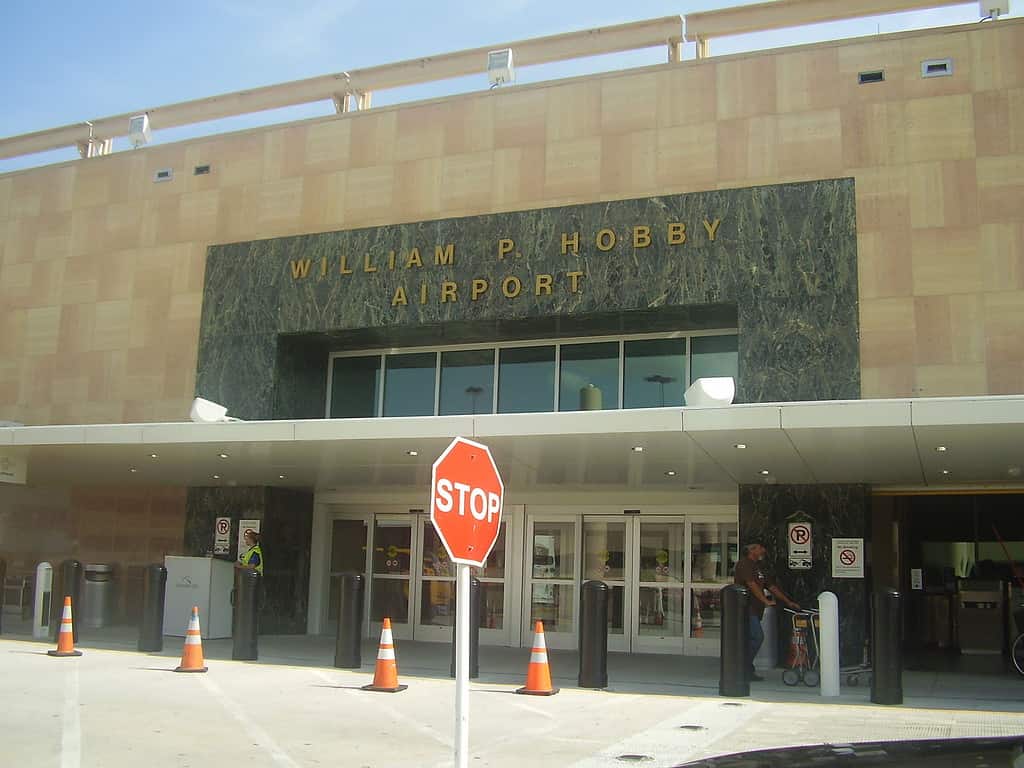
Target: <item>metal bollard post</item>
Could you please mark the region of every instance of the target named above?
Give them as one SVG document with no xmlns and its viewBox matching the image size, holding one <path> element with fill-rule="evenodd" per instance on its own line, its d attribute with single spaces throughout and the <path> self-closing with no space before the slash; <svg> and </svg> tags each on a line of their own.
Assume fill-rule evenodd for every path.
<svg viewBox="0 0 1024 768">
<path fill-rule="evenodd" d="M 84 575 L 83 566 L 80 561 L 72 559 L 63 561 L 60 566 L 58 587 L 56 591 L 56 599 L 51 599 L 51 639 L 56 641 L 60 625 L 60 620 L 63 609 L 64 597 L 70 596 L 72 600 L 72 613 L 75 617 L 81 609 L 82 580 Z M 79 621 L 73 621 L 73 642 L 77 644 L 79 640 Z"/>
<path fill-rule="evenodd" d="M 159 564 L 153 564 L 146 567 L 144 572 L 143 599 L 139 629 L 138 650 L 145 652 L 160 652 L 163 648 L 163 625 L 167 571 L 165 567 Z"/>
<path fill-rule="evenodd" d="M 818 597 L 820 623 L 819 638 L 820 679 L 820 689 L 822 697 L 834 697 L 840 695 L 839 625 L 838 598 L 834 593 L 825 590 Z"/>
<path fill-rule="evenodd" d="M 340 577 L 339 592 L 339 609 L 334 666 L 340 668 L 359 669 L 361 665 L 361 640 L 362 642 L 364 580 L 362 575 L 355 573 L 345 573 Z"/>
<path fill-rule="evenodd" d="M 583 688 L 606 688 L 608 684 L 607 666 L 608 610 L 609 586 L 602 581 L 590 580 L 583 584 L 580 610 L 581 620 L 579 639 L 579 664 L 578 685 Z"/>
<path fill-rule="evenodd" d="M 53 582 L 53 570 L 51 565 L 45 561 L 38 564 L 35 572 L 33 626 L 32 634 L 34 639 L 41 640 L 46 639 L 49 633 Z"/>
<path fill-rule="evenodd" d="M 902 609 L 900 592 L 892 587 L 876 592 L 873 597 L 872 668 L 871 701 L 878 704 L 898 705 L 903 703 L 902 678 Z"/>
<path fill-rule="evenodd" d="M 235 588 L 232 592 L 233 617 L 232 628 L 232 637 L 233 641 L 232 660 L 258 660 L 258 593 L 260 585 L 260 576 L 254 569 L 238 568 L 235 572 Z"/>
<path fill-rule="evenodd" d="M 470 662 L 470 679 L 479 678 L 479 639 L 480 617 L 480 582 L 475 576 L 470 579 L 470 646 L 469 650 Z M 450 678 L 456 678 L 456 659 L 457 651 L 455 613 L 457 609 L 457 599 L 451 602 L 453 608 L 452 619 L 453 617 L 450 671 Z"/>
<path fill-rule="evenodd" d="M 721 696 L 738 697 L 750 696 L 750 682 L 747 675 L 747 669 L 751 661 L 748 657 L 750 612 L 749 607 L 750 594 L 748 588 L 735 584 L 724 587 L 720 592 L 720 600 L 722 616 L 721 622 L 720 655 L 720 673 L 719 692 Z"/>
</svg>

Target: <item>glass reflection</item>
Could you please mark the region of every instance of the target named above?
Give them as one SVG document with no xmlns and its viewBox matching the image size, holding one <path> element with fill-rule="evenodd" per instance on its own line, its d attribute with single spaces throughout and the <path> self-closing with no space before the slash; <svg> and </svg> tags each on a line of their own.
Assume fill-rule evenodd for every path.
<svg viewBox="0 0 1024 768">
<path fill-rule="evenodd" d="M 737 525 L 733 523 L 692 523 L 691 528 L 691 582 L 716 582 L 723 583 L 731 581 L 738 554 L 738 540 Z"/>
<path fill-rule="evenodd" d="M 455 577 L 455 567 L 449 559 L 448 554 L 435 529 L 431 522 L 427 521 L 424 523 L 423 538 L 423 555 L 422 572 L 423 576 L 444 577 Z"/>
<path fill-rule="evenodd" d="M 559 411 L 565 411 L 618 409 L 619 346 L 617 342 L 562 345 L 560 352 Z"/>
<path fill-rule="evenodd" d="M 376 355 L 365 357 L 339 357 L 334 359 L 332 367 L 330 418 L 362 418 L 375 417 L 377 413 L 377 404 L 380 381 L 381 356 Z"/>
<path fill-rule="evenodd" d="M 535 523 L 533 538 L 533 579 L 572 579 L 574 575 L 575 522 L 565 522 L 563 523 Z"/>
<path fill-rule="evenodd" d="M 543 621 L 545 632 L 573 632 L 574 585 L 556 584 L 532 584 L 531 615 L 530 619 L 531 625 L 537 620 Z"/>
<path fill-rule="evenodd" d="M 437 354 L 430 353 L 391 355 L 386 356 L 386 367 L 383 416 L 388 417 L 421 416 L 434 415 L 434 392 Z"/>
<path fill-rule="evenodd" d="M 691 366 L 690 377 L 691 383 L 699 378 L 712 377 L 729 377 L 738 378 L 738 337 L 734 335 L 694 337 L 691 341 Z"/>
<path fill-rule="evenodd" d="M 493 548 L 484 563 L 483 568 L 471 567 L 471 574 L 477 577 L 504 578 L 505 572 L 505 541 L 506 523 L 500 523 L 499 532 Z"/>
<path fill-rule="evenodd" d="M 436 626 L 451 626 L 454 622 L 454 612 L 455 583 L 448 581 L 442 581 L 428 580 L 423 583 L 421 590 L 421 603 L 420 624 Z"/>
<path fill-rule="evenodd" d="M 504 614 L 504 587 L 502 583 L 484 582 L 480 584 L 481 594 L 481 628 L 492 629 L 502 629 Z"/>
<path fill-rule="evenodd" d="M 672 406 L 681 406 L 686 385 L 686 338 L 674 339 L 650 339 L 624 342 L 624 408 L 642 408 Z"/>
<path fill-rule="evenodd" d="M 680 587 L 639 587 L 639 634 L 644 636 L 683 637 L 685 632 L 684 613 L 684 590 Z"/>
<path fill-rule="evenodd" d="M 672 523 L 650 523 L 641 521 L 640 552 L 640 582 L 672 582 L 681 583 L 684 578 L 684 558 L 685 524 L 680 522 Z"/>
<path fill-rule="evenodd" d="M 692 591 L 691 606 L 691 620 L 690 637 L 717 640 L 721 638 L 721 622 L 720 589 L 696 589 Z"/>
<path fill-rule="evenodd" d="M 624 579 L 625 565 L 625 522 L 591 522 L 584 523 L 583 535 L 584 579 L 619 580 Z"/>
<path fill-rule="evenodd" d="M 554 410 L 555 346 L 504 348 L 499 350 L 499 380 L 498 413 L 550 412 Z"/>
<path fill-rule="evenodd" d="M 441 357 L 441 385 L 439 411 L 441 415 L 491 413 L 493 401 L 494 359 L 495 349 L 442 352 Z"/>
<path fill-rule="evenodd" d="M 371 618 L 374 622 L 382 622 L 384 618 L 390 618 L 393 623 L 407 623 L 409 610 L 409 581 L 404 579 L 373 578 L 372 583 Z"/>
<path fill-rule="evenodd" d="M 407 522 L 396 522 L 384 520 L 376 520 L 374 526 L 373 574 L 404 575 L 410 574 L 410 559 L 412 526 Z"/>
</svg>

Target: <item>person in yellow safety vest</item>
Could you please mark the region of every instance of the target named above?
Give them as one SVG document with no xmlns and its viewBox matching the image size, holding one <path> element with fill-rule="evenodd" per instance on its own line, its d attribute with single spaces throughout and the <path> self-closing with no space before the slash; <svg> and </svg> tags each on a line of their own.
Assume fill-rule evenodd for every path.
<svg viewBox="0 0 1024 768">
<path fill-rule="evenodd" d="M 246 530 L 244 534 L 244 541 L 248 548 L 235 567 L 256 571 L 261 576 L 263 575 L 264 565 L 263 554 L 259 542 L 259 534 L 251 530 Z"/>
</svg>

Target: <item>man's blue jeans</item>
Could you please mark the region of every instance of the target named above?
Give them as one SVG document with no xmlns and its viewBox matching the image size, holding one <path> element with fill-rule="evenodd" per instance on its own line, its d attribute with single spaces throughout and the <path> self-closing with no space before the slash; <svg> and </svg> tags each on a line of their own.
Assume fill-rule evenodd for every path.
<svg viewBox="0 0 1024 768">
<path fill-rule="evenodd" d="M 764 634 L 761 622 L 761 618 L 754 614 L 750 614 L 749 619 L 747 669 L 748 673 L 754 673 L 754 660 L 764 641 Z"/>
</svg>

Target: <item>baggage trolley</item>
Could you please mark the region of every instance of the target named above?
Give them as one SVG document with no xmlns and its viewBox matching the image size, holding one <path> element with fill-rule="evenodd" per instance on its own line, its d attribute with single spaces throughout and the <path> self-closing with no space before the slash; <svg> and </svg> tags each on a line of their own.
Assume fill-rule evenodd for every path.
<svg viewBox="0 0 1024 768">
<path fill-rule="evenodd" d="M 817 633 L 819 628 L 819 611 L 812 609 L 804 609 L 797 611 L 786 608 L 785 611 L 791 615 L 792 627 L 792 634 L 790 642 L 790 653 L 786 668 L 781 675 L 785 685 L 794 686 L 801 682 L 810 687 L 818 686 L 820 679 L 820 674 L 818 670 L 819 656 L 819 646 Z"/>
</svg>

